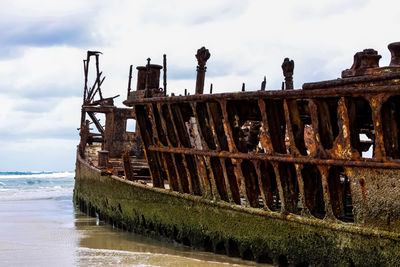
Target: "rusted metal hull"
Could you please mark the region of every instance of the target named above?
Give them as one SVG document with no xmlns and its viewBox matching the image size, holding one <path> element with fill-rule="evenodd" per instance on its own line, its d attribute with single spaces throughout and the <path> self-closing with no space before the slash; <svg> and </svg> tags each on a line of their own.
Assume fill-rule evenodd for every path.
<svg viewBox="0 0 400 267">
<path fill-rule="evenodd" d="M 210 95 L 199 95 L 183 97 L 151 98 L 126 104 L 134 104 L 138 123 L 148 159 L 153 161 L 153 178 L 165 175 L 169 182 L 176 185 L 172 190 L 187 193 L 197 192 L 212 199 L 218 199 L 238 204 L 241 190 L 247 206 L 273 210 L 274 203 L 279 197 L 280 213 L 300 214 L 326 220 L 344 220 L 346 205 L 353 205 L 354 223 L 399 232 L 398 216 L 396 211 L 400 210 L 397 201 L 400 172 L 400 161 L 393 159 L 398 151 L 393 152 L 390 140 L 383 138 L 385 132 L 391 132 L 392 126 L 381 119 L 388 116 L 385 109 L 376 109 L 376 105 L 383 106 L 399 96 L 399 85 L 374 87 L 328 89 L 318 90 L 264 91 Z M 258 122 L 259 147 L 248 147 L 244 141 L 242 126 L 247 121 Z M 186 128 L 192 117 L 197 123 L 201 147 L 195 147 Z M 363 155 L 365 148 L 359 135 L 368 130 L 373 132 L 370 157 Z M 307 148 L 304 136 L 305 124 L 313 128 L 312 142 L 315 148 Z M 163 166 L 172 166 L 172 170 L 163 174 Z M 345 195 L 350 193 L 352 200 L 346 199 Z M 188 163 L 192 167 L 188 173 Z M 361 195 L 357 192 L 367 192 Z"/>
<path fill-rule="evenodd" d="M 208 200 L 202 197 L 147 186 L 115 176 L 102 176 L 100 170 L 90 165 L 78 156 L 76 167 L 76 181 L 74 193 L 74 199 L 80 209 L 94 216 L 97 214 L 102 219 L 120 228 L 151 236 L 163 236 L 171 240 L 209 251 L 266 263 L 283 264 L 287 262 L 291 264 L 311 264 L 317 266 L 396 266 L 400 261 L 399 235 L 390 232 L 371 229 L 352 224 L 335 221 L 316 220 L 298 215 L 273 212 L 264 209 L 250 208 L 218 201 Z"/>
<path fill-rule="evenodd" d="M 105 140 L 101 148 L 121 156 L 126 149 L 123 158 L 125 179 L 110 177 L 110 183 L 128 194 L 118 208 L 121 214 L 126 209 L 130 215 L 126 217 L 104 204 L 100 192 L 107 192 L 113 201 L 122 199 L 114 190 L 103 186 L 109 182 L 94 168 L 88 168 L 82 160 L 82 148 L 78 156 L 77 166 L 82 170 L 77 172 L 76 200 L 84 205 L 92 205 L 96 211 L 128 228 L 136 229 L 149 228 L 152 232 L 156 223 L 161 224 L 158 234 L 192 245 L 237 256 L 284 265 L 287 260 L 291 263 L 321 265 L 400 265 L 399 240 L 400 226 L 400 90 L 400 42 L 389 45 L 392 55 L 391 66 L 379 68 L 380 55 L 371 48 L 355 54 L 353 67 L 342 72 L 342 79 L 304 84 L 302 89 L 293 90 L 293 61 L 286 59 L 282 65 L 285 79 L 281 91 L 265 91 L 265 78 L 259 91 L 246 92 L 244 83 L 240 93 L 204 94 L 204 80 L 209 52 L 204 48 L 199 49 L 196 56 L 198 63 L 195 95 L 166 96 L 166 89 L 158 88 L 161 66 L 150 64 L 150 59 L 145 67 L 139 67 L 137 91 L 131 91 L 129 82 L 127 100 L 123 103 L 133 109 L 123 112 L 100 101 L 100 107 L 83 106 L 83 111 L 89 114 L 95 110 L 107 112 L 109 118 L 117 118 L 117 125 L 125 125 L 127 119 L 135 117 L 137 127 L 134 137 L 140 137 L 142 147 L 133 146 L 129 136 L 115 128 L 114 119 L 106 120 L 105 130 L 95 123 Z M 132 155 L 142 149 L 148 165 L 148 179 L 142 180 L 131 169 L 131 160 L 138 160 Z M 101 189 L 93 193 L 86 182 L 92 179 Z M 103 164 L 102 174 L 119 174 Z M 126 179 L 152 184 L 146 189 Z M 121 146 L 112 145 L 117 135 Z M 81 131 L 84 140 L 91 135 Z M 86 127 L 82 118 L 81 130 Z M 165 227 L 174 233 L 166 234 Z M 88 143 L 81 140 L 81 148 Z M 165 203 L 176 203 L 172 207 Z"/>
</svg>

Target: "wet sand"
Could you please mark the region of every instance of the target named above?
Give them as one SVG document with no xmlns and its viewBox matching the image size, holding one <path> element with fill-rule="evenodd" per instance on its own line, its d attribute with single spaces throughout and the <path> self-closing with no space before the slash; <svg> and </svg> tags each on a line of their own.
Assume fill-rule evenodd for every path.
<svg viewBox="0 0 400 267">
<path fill-rule="evenodd" d="M 65 197 L 24 200 L 12 200 L 0 201 L 0 265 L 5 266 L 134 266 L 269 266 L 239 259 L 196 250 L 177 244 L 159 241 L 113 228 L 94 218 L 88 217 L 73 208 L 71 196 Z"/>
</svg>

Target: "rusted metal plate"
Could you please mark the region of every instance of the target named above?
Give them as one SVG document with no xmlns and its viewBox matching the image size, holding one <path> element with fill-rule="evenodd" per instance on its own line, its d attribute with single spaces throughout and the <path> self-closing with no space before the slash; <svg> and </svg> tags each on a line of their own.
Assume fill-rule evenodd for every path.
<svg viewBox="0 0 400 267">
<path fill-rule="evenodd" d="M 379 67 L 380 56 L 375 50 L 367 49 L 355 54 L 353 67 L 343 72 L 341 79 L 303 84 L 303 90 L 293 90 L 294 61 L 286 58 L 282 66 L 285 82 L 282 90 L 265 91 L 265 78 L 259 91 L 212 94 L 203 94 L 206 63 L 210 56 L 209 50 L 200 48 L 196 54 L 197 64 L 196 95 L 166 96 L 166 73 L 164 72 L 164 89 L 158 88 L 161 66 L 150 64 L 139 68 L 137 90 L 132 92 L 128 85 L 128 99 L 123 103 L 133 108 L 138 128 L 154 186 L 161 187 L 168 183 L 170 190 L 225 202 L 287 214 L 291 213 L 320 220 L 353 222 L 399 232 L 400 208 L 396 200 L 400 168 L 400 43 L 388 45 L 393 57 L 389 67 Z M 96 90 L 85 85 L 85 98 L 83 112 L 94 120 L 94 111 L 106 113 L 106 126 L 104 130 L 94 122 L 104 139 L 103 147 L 115 154 L 124 152 L 115 140 L 118 132 L 115 125 L 129 118 L 128 114 L 103 102 L 96 103 L 91 100 Z M 119 135 L 120 144 L 132 151 L 131 139 L 123 135 Z M 81 129 L 82 138 L 88 138 L 85 118 L 83 114 Z M 101 72 L 97 71 L 96 88 L 101 85 Z M 89 55 L 84 66 L 86 75 L 89 59 Z M 81 151 L 86 146 L 81 143 Z"/>
</svg>

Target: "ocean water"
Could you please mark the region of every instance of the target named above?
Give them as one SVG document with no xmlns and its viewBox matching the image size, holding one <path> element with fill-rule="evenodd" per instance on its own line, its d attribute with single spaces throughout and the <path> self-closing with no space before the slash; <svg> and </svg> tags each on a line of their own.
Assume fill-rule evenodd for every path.
<svg viewBox="0 0 400 267">
<path fill-rule="evenodd" d="M 31 200 L 68 197 L 72 196 L 72 192 L 74 185 L 74 172 L 0 172 L 0 201 Z"/>
<path fill-rule="evenodd" d="M 226 256 L 195 250 L 179 244 L 159 241 L 117 229 L 94 218 L 87 216 L 74 208 L 72 201 L 74 182 L 74 172 L 0 172 L 0 266 L 144 266 L 255 266 L 260 264 Z"/>
</svg>

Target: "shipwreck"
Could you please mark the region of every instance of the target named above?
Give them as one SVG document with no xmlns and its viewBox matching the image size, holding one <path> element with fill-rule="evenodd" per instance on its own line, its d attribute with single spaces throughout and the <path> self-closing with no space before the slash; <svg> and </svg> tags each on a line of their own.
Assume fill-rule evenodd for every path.
<svg viewBox="0 0 400 267">
<path fill-rule="evenodd" d="M 125 108 L 115 107 L 113 97 L 103 97 L 101 88 L 104 78 L 99 68 L 99 52 L 88 51 L 84 64 L 85 81 L 80 130 L 81 139 L 77 152 L 74 201 L 81 210 L 124 229 L 156 237 L 164 237 L 184 244 L 216 253 L 284 266 L 400 266 L 400 43 L 391 43 L 388 47 L 391 53 L 390 66 L 379 67 L 380 54 L 371 48 L 354 54 L 354 62 L 350 69 L 344 70 L 338 79 L 303 84 L 302 89 L 294 89 L 293 82 L 294 61 L 286 58 L 282 65 L 284 79 L 281 90 L 266 90 L 265 78 L 257 91 L 246 91 L 245 84 L 239 92 L 213 94 L 211 84 L 209 93 L 205 93 L 206 62 L 210 57 L 209 51 L 203 47 L 197 51 L 196 57 L 198 62 L 195 94 L 167 95 L 167 67 L 165 54 L 162 65 L 152 64 L 148 58 L 146 65 L 137 67 L 137 80 L 136 91 L 131 89 L 133 70 L 130 66 Z M 89 67 L 94 60 L 95 76 L 93 86 L 88 85 Z M 126 130 L 130 122 L 136 122 L 136 127 Z M 164 82 L 160 88 L 161 74 Z"/>
</svg>

